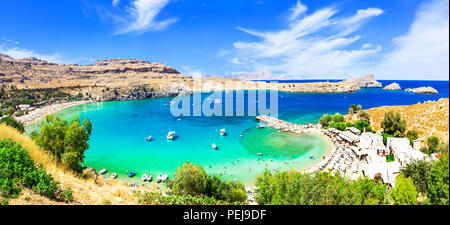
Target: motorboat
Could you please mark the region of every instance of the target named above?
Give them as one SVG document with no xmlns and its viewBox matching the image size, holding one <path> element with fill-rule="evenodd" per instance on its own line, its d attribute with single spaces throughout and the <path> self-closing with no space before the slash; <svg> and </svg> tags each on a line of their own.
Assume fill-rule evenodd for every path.
<svg viewBox="0 0 450 225">
<path fill-rule="evenodd" d="M 141 178 L 142 180 L 143 181 L 147 181 L 148 177 L 147 173 L 146 175 L 145 173 L 144 176 L 143 174 Z"/>
<path fill-rule="evenodd" d="M 149 136 L 144 139 L 147 141 L 151 141 L 152 140 L 152 136 Z"/>
<path fill-rule="evenodd" d="M 215 146 L 217 145 L 213 143 L 212 146 L 213 149 L 217 149 L 219 147 Z"/>
<path fill-rule="evenodd" d="M 152 181 L 152 176 L 150 173 L 147 177 L 146 181 L 150 181 L 148 182 Z"/>
<path fill-rule="evenodd" d="M 162 182 L 165 182 L 167 180 L 168 176 L 169 175 L 163 175 L 161 179 Z"/>
<path fill-rule="evenodd" d="M 130 178 L 135 176 L 137 174 L 133 171 L 131 173 L 130 171 L 127 175 L 129 178 L 130 176 Z"/>
<path fill-rule="evenodd" d="M 100 173 L 101 174 L 105 174 L 108 170 L 105 168 L 101 170 Z"/>
<path fill-rule="evenodd" d="M 220 131 L 220 135 L 222 136 L 226 136 L 227 134 L 225 130 L 225 128 L 222 128 Z"/>
<path fill-rule="evenodd" d="M 112 175 L 111 173 L 111 178 L 114 179 L 116 179 L 118 175 L 116 174 L 118 173 L 113 173 Z"/>
<path fill-rule="evenodd" d="M 167 140 L 173 140 L 174 136 L 175 136 L 175 132 L 174 131 L 170 131 L 167 136 Z"/>
<path fill-rule="evenodd" d="M 158 175 L 156 178 L 156 182 L 159 183 L 162 181 L 162 174 Z"/>
</svg>

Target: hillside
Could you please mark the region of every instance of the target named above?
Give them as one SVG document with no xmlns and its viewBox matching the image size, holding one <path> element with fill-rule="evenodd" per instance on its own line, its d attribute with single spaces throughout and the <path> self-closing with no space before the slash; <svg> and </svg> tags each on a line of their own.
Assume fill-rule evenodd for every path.
<svg viewBox="0 0 450 225">
<path fill-rule="evenodd" d="M 376 131 L 381 130 L 381 122 L 383 119 L 385 113 L 391 110 L 395 112 L 400 112 L 402 119 L 405 119 L 407 123 L 407 129 L 409 130 L 413 129 L 417 131 L 421 140 L 425 140 L 431 136 L 436 136 L 448 141 L 449 139 L 449 98 L 443 98 L 437 101 L 429 101 L 412 105 L 384 106 L 373 108 L 366 110 L 370 113 L 372 125 Z"/>
<path fill-rule="evenodd" d="M 44 165 L 46 171 L 52 174 L 56 181 L 60 182 L 63 188 L 71 187 L 74 197 L 74 201 L 70 204 L 138 204 L 137 199 L 133 192 L 138 190 L 141 191 L 156 191 L 158 186 L 147 186 L 131 187 L 126 183 L 118 180 L 104 179 L 100 176 L 97 179 L 97 183 L 94 182 L 94 176 L 90 172 L 84 171 L 85 178 L 80 177 L 69 171 L 65 170 L 59 165 L 57 165 L 51 156 L 45 153 L 45 151 L 36 145 L 29 137 L 6 125 L 0 124 L 0 139 L 5 138 L 9 138 L 16 142 L 21 143 L 23 147 L 27 149 L 30 156 L 38 163 Z M 19 204 L 25 204 L 29 205 L 38 204 L 65 204 L 67 203 L 54 201 L 36 194 L 32 191 L 28 189 L 24 189 L 18 199 L 10 199 L 8 203 L 12 205 Z"/>
<path fill-rule="evenodd" d="M 193 78 L 184 75 L 172 67 L 163 64 L 135 59 L 114 59 L 98 61 L 91 65 L 59 64 L 49 62 L 35 58 L 16 59 L 0 53 L 0 81 L 5 85 L 9 86 L 13 85 L 21 89 L 27 89 L 50 88 L 59 90 L 72 95 L 80 94 L 93 100 L 104 101 L 142 99 L 156 97 L 166 97 L 189 94 L 193 91 L 197 91 L 201 89 L 209 89 L 223 86 L 225 82 L 233 81 L 232 87 L 227 89 L 277 89 L 281 91 L 304 93 L 322 93 L 353 92 L 358 90 L 362 87 L 377 87 L 377 82 L 372 75 L 340 82 L 291 83 L 267 84 L 263 86 L 256 86 L 260 83 L 232 78 L 214 77 L 202 79 L 200 86 L 195 86 Z"/>
</svg>

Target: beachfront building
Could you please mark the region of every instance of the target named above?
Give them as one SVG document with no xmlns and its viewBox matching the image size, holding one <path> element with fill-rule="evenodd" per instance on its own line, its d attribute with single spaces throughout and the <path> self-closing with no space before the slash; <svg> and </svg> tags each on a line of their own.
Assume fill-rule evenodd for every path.
<svg viewBox="0 0 450 225">
<path fill-rule="evenodd" d="M 360 135 L 361 133 L 362 132 L 358 129 L 354 127 L 349 127 L 346 129 L 356 135 Z"/>
<path fill-rule="evenodd" d="M 383 144 L 383 137 L 380 135 L 368 132 L 364 132 L 360 137 L 360 141 L 357 145 L 359 148 L 364 149 L 368 151 L 372 151 L 377 153 L 377 155 L 384 155 L 382 156 L 388 155 L 391 153 L 387 147 Z"/>
<path fill-rule="evenodd" d="M 340 132 L 339 135 L 341 138 L 347 142 L 352 145 L 356 145 L 360 140 L 359 136 L 358 136 L 353 133 L 349 131 L 342 131 L 344 132 Z"/>
<path fill-rule="evenodd" d="M 413 160 L 420 160 L 426 158 L 425 154 L 419 151 L 412 148 L 410 144 L 410 141 L 406 138 L 400 138 L 391 137 L 387 138 L 387 148 L 393 153 L 395 158 L 400 164 L 401 165 L 405 165 Z"/>
<path fill-rule="evenodd" d="M 389 189 L 394 186 L 395 186 L 395 180 L 398 175 L 399 175 L 401 166 L 399 162 L 395 161 L 391 162 L 386 162 L 385 157 L 379 157 L 375 156 L 374 160 L 370 163 L 364 164 L 362 164 L 362 171 L 363 175 L 371 179 L 378 175 L 381 175 L 382 182 L 386 184 L 387 184 Z"/>
</svg>

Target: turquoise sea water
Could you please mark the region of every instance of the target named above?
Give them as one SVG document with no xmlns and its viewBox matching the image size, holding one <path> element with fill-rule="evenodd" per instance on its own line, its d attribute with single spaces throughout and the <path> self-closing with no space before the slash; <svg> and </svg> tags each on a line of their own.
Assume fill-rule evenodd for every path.
<svg viewBox="0 0 450 225">
<path fill-rule="evenodd" d="M 82 120 L 89 118 L 93 125 L 90 147 L 85 153 L 85 165 L 97 169 L 108 168 L 108 175 L 116 171 L 120 178 L 135 182 L 139 181 L 142 174 L 149 173 L 155 177 L 161 173 L 165 173 L 172 177 L 178 166 L 187 161 L 201 164 L 209 174 L 219 174 L 226 179 L 238 179 L 249 185 L 254 182 L 255 174 L 259 173 L 265 168 L 272 169 L 303 169 L 315 164 L 326 154 L 328 147 L 325 139 L 316 135 L 306 135 L 300 136 L 282 133 L 274 129 L 268 128 L 256 129 L 257 122 L 254 116 L 210 117 L 175 117 L 171 115 L 169 103 L 173 98 L 159 98 L 154 99 L 131 101 L 92 103 L 68 108 L 57 113 L 67 119 L 78 114 Z M 448 81 L 397 81 L 403 88 L 429 85 L 438 89 L 440 95 L 429 95 L 409 93 L 402 91 L 387 91 L 376 88 L 363 89 L 355 93 L 345 94 L 308 94 L 278 93 L 278 111 L 280 118 L 292 122 L 316 122 L 323 113 L 347 113 L 349 104 L 360 104 L 365 108 L 386 105 L 413 104 L 429 100 L 436 100 L 442 97 L 448 97 Z M 173 141 L 167 140 L 166 136 L 169 131 L 176 131 L 179 137 Z M 131 179 L 126 177 L 126 171 L 135 171 L 137 176 Z M 219 136 L 220 128 L 225 128 L 228 136 Z M 153 141 L 148 142 L 143 139 L 149 135 L 153 135 Z M 207 98 L 211 93 L 202 93 L 202 99 Z M 218 146 L 218 151 L 211 148 L 212 142 Z M 393 81 L 383 81 L 384 85 Z"/>
</svg>

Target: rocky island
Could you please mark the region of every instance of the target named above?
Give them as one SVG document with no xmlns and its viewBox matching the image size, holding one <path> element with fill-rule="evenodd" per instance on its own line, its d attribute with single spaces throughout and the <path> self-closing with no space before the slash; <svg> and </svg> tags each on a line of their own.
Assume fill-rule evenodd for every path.
<svg viewBox="0 0 450 225">
<path fill-rule="evenodd" d="M 401 90 L 401 88 L 399 84 L 394 82 L 395 83 L 392 83 L 388 85 L 383 88 L 385 90 Z"/>
<path fill-rule="evenodd" d="M 428 87 L 410 88 L 405 89 L 405 91 L 409 92 L 425 94 L 438 94 L 438 91 L 432 87 L 428 86 Z"/>
</svg>

